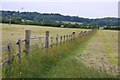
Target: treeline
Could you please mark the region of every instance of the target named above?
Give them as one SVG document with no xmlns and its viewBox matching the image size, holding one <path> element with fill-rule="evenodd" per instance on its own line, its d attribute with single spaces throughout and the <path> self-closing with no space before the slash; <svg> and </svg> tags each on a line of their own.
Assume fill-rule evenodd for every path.
<svg viewBox="0 0 120 80">
<path fill-rule="evenodd" d="M 54 21 L 52 22 L 61 21 L 75 22 L 84 23 L 80 25 L 83 26 L 120 26 L 120 24 L 118 24 L 119 22 L 118 23 L 118 18 L 110 17 L 106 18 L 94 19 L 83 18 L 76 16 L 65 16 L 60 14 L 56 14 L 50 13 L 52 14 L 45 13 L 41 14 L 43 13 L 33 12 L 26 12 L 12 11 L 0 11 L 1 14 L 2 12 L 2 18 L 9 19 L 13 17 L 22 18 L 24 20 L 29 20 L 35 22 L 45 22 Z"/>
<path fill-rule="evenodd" d="M 0 19 L 1 24 L 2 23 L 15 24 L 29 25 L 34 25 L 45 26 L 58 27 L 71 28 L 81 28 L 92 29 L 97 27 L 94 26 L 88 26 L 80 25 L 76 23 L 75 24 L 67 23 L 69 24 L 64 23 L 61 21 L 40 21 L 40 22 L 28 20 L 24 20 L 20 18 L 14 17 L 10 19 L 2 18 L 4 19 Z"/>
<path fill-rule="evenodd" d="M 18 24 L 27 25 L 33 25 L 46 26 L 57 27 L 72 28 L 83 28 L 87 29 L 100 28 L 97 26 L 105 27 L 102 29 L 111 30 L 120 30 L 120 18 L 109 18 L 93 19 L 81 18 L 77 17 L 65 16 L 58 14 L 42 14 L 35 12 L 22 12 L 8 11 L 0 11 L 1 12 L 2 12 L 2 17 L 0 19 L 0 23 Z M 68 23 L 65 23 L 66 22 Z"/>
<path fill-rule="evenodd" d="M 99 28 L 97 26 L 93 26 L 91 25 L 87 26 L 83 24 L 82 25 L 80 24 L 74 23 L 76 24 L 67 23 L 69 24 L 63 24 L 65 28 L 81 28 L 86 29 L 90 29 Z"/>
<path fill-rule="evenodd" d="M 0 19 L 0 22 L 3 23 L 16 24 L 29 25 L 33 25 L 46 26 L 56 27 L 60 27 L 62 24 L 62 22 L 58 21 L 60 22 L 56 21 L 58 22 L 52 21 L 43 21 L 39 22 L 28 20 L 24 20 L 20 18 L 14 17 L 10 19 L 8 19 L 4 18 Z"/>
<path fill-rule="evenodd" d="M 119 25 L 118 27 L 106 27 L 103 29 L 108 30 L 120 30 L 120 29 Z"/>
</svg>

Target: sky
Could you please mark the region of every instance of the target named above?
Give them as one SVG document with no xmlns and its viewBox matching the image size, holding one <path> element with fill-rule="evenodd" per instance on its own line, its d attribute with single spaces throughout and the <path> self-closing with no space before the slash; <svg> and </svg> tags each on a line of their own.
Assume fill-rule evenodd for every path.
<svg viewBox="0 0 120 80">
<path fill-rule="evenodd" d="M 88 0 L 90 1 L 86 0 L 81 0 L 77 1 L 79 0 L 74 0 L 74 2 L 70 0 L 69 1 L 67 0 L 55 0 L 57 1 L 53 0 L 49 1 L 45 0 L 33 0 L 35 1 L 31 0 L 27 1 L 28 0 L 8 0 L 10 1 L 5 0 L 3 1 L 1 1 L 1 5 L 0 10 L 4 10 L 17 11 L 23 12 L 25 11 L 32 12 L 49 13 L 59 13 L 63 15 L 77 16 L 87 18 L 95 18 L 112 17 L 118 17 L 118 1 L 120 0 Z"/>
</svg>

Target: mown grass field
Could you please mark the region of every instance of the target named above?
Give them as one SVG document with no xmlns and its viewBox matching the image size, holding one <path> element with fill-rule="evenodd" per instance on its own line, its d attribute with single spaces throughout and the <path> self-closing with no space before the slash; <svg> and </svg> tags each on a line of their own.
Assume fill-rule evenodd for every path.
<svg viewBox="0 0 120 80">
<path fill-rule="evenodd" d="M 118 39 L 119 41 L 118 36 L 118 31 L 104 30 L 99 30 L 96 35 L 92 37 L 90 41 L 89 39 L 89 42 L 86 48 L 80 55 L 76 56 L 77 60 L 82 62 L 89 67 L 92 67 L 99 70 L 109 72 L 107 73 L 111 73 L 115 75 L 118 74 L 118 43 L 119 43 Z M 84 58 L 81 58 L 82 57 Z"/>
<path fill-rule="evenodd" d="M 18 60 L 15 56 L 13 59 L 12 69 L 12 73 L 10 74 L 8 71 L 8 66 L 4 66 L 2 69 L 3 74 L 2 75 L 3 78 L 13 77 L 14 78 L 116 78 L 117 75 L 116 68 L 114 69 L 113 67 L 113 72 L 111 72 L 107 71 L 108 68 L 112 68 L 109 66 L 117 66 L 118 57 L 117 52 L 118 54 L 118 45 L 117 47 L 118 41 L 118 31 L 108 31 L 100 30 L 98 31 L 93 33 L 87 36 L 76 38 L 76 40 L 67 42 L 67 43 L 57 45 L 53 47 L 50 47 L 47 52 L 46 49 L 40 49 L 35 51 L 31 51 L 30 59 L 30 63 L 27 62 L 27 58 L 25 54 L 23 52 L 22 56 L 22 60 L 21 64 L 18 64 Z M 75 32 L 86 31 L 83 29 L 73 29 L 61 28 L 43 27 L 26 25 L 13 25 L 3 24 L 2 29 L 2 44 L 6 46 L 9 41 L 15 42 L 20 38 L 24 39 L 26 29 L 30 29 L 32 30 L 32 34 L 33 36 L 40 35 L 45 35 L 45 31 L 47 30 L 50 31 L 50 36 L 56 36 L 56 34 L 58 34 L 63 35 L 72 33 L 74 30 Z M 106 67 L 102 67 L 101 65 L 105 66 Z M 98 68 L 100 65 L 101 67 L 102 68 Z M 10 35 L 13 34 L 15 35 Z M 93 62 L 92 64 L 90 63 Z"/>
</svg>

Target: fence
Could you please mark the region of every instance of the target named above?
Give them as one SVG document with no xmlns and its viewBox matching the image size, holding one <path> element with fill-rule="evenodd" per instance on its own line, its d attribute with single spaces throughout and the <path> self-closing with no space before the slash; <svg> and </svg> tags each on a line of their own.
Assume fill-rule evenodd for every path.
<svg viewBox="0 0 120 80">
<path fill-rule="evenodd" d="M 13 50 L 12 45 L 11 43 L 10 43 L 1 50 L 8 50 L 8 59 L 2 62 L 0 65 L 1 66 L 5 65 L 7 63 L 9 67 L 9 72 L 12 72 L 12 60 L 13 56 L 17 56 L 18 58 L 18 63 L 21 64 L 21 55 L 23 51 L 22 50 L 22 45 L 25 44 L 25 52 L 27 56 L 28 60 L 29 63 L 30 56 L 30 52 L 33 50 L 37 50 L 36 49 L 32 49 L 31 46 L 31 45 L 36 44 L 38 44 L 41 46 L 39 47 L 36 46 L 38 50 L 40 47 L 41 49 L 45 48 L 48 49 L 50 47 L 54 47 L 52 46 L 57 45 L 65 43 L 69 41 L 75 40 L 77 37 L 86 36 L 91 33 L 95 31 L 95 29 L 92 30 L 86 31 L 81 31 L 81 32 L 76 34 L 76 32 L 72 32 L 71 34 L 67 35 L 65 35 L 61 36 L 57 34 L 56 37 L 49 36 L 49 31 L 46 31 L 46 36 L 36 36 L 32 37 L 31 33 L 32 34 L 31 30 L 26 30 L 25 33 L 25 38 L 24 40 L 18 39 L 17 43 L 16 44 L 18 48 L 18 50 L 17 54 L 13 55 L 12 48 Z M 34 40 L 37 39 L 40 41 L 38 43 L 36 42 L 37 43 L 31 42 Z M 42 40 L 43 39 L 45 40 Z"/>
<path fill-rule="evenodd" d="M 6 46 L 2 47 L 2 50 L 8 50 L 8 59 L 2 62 L 0 65 L 1 66 L 7 63 L 9 67 L 9 72 L 11 72 L 12 66 L 12 44 L 10 43 Z"/>
</svg>

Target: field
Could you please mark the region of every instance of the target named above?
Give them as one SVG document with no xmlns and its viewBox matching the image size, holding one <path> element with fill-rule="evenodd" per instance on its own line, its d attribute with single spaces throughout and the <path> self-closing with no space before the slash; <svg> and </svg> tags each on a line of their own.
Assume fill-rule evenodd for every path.
<svg viewBox="0 0 120 80">
<path fill-rule="evenodd" d="M 113 78 L 117 76 L 118 72 L 118 41 L 118 31 L 112 31 L 102 30 L 98 30 L 98 31 L 91 34 L 90 35 L 78 38 L 77 38 L 73 41 L 72 41 L 49 48 L 47 52 L 46 51 L 45 49 L 41 50 L 32 51 L 31 54 L 30 63 L 27 62 L 25 53 L 22 56 L 22 63 L 18 65 L 17 58 L 14 58 L 13 67 L 12 73 L 9 73 L 8 70 L 8 66 L 4 66 L 2 72 L 3 70 L 3 77 L 26 78 L 41 78 L 39 77 L 46 78 Z M 2 45 L 7 45 L 8 41 L 9 42 L 17 43 L 16 42 L 20 37 L 20 39 L 24 39 L 25 35 L 25 30 L 30 29 L 32 30 L 32 36 L 41 35 L 45 35 L 46 30 L 50 31 L 50 36 L 56 36 L 56 34 L 61 35 L 69 34 L 73 32 L 77 32 L 77 33 L 81 31 L 85 31 L 85 29 L 62 28 L 44 27 L 40 26 L 20 25 L 14 25 L 2 24 Z"/>
<path fill-rule="evenodd" d="M 45 36 L 45 32 L 48 31 L 50 32 L 50 36 L 51 36 L 55 37 L 57 34 L 63 36 L 61 35 L 70 34 L 73 32 L 79 33 L 77 32 L 88 30 L 86 29 L 82 29 L 84 30 L 79 29 L 67 28 L 57 28 L 45 26 L 44 27 L 40 26 L 34 26 L 34 27 L 30 25 L 16 25 L 2 24 L 3 28 L 2 26 L 2 44 L 5 45 L 9 42 L 15 42 L 19 39 L 24 39 L 25 37 L 25 30 L 32 30 L 32 36 L 36 36 L 43 35 Z"/>
</svg>

